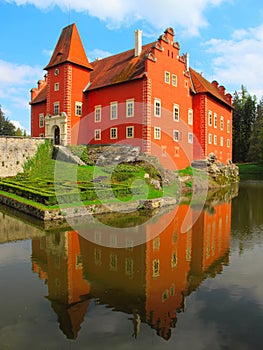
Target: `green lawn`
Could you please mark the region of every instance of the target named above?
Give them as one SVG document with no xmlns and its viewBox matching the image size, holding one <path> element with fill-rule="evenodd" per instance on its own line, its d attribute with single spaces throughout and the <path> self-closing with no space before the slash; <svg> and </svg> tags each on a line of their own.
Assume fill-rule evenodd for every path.
<svg viewBox="0 0 263 350">
<path fill-rule="evenodd" d="M 237 164 L 239 168 L 240 174 L 240 179 L 243 180 L 263 180 L 263 163 L 239 163 L 241 164 Z"/>
</svg>

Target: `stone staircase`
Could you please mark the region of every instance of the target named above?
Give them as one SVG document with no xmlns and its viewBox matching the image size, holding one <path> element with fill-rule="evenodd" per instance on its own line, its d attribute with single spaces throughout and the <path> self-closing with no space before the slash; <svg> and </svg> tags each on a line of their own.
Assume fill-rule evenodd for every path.
<svg viewBox="0 0 263 350">
<path fill-rule="evenodd" d="M 85 163 L 77 156 L 72 153 L 67 147 L 59 145 L 54 145 L 53 150 L 53 154 L 52 158 L 56 160 L 67 162 L 79 165 L 85 165 Z"/>
</svg>

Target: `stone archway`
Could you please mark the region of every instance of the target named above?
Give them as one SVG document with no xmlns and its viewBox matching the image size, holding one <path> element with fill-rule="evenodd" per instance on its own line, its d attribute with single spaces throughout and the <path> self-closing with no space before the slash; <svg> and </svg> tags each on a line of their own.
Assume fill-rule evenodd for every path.
<svg viewBox="0 0 263 350">
<path fill-rule="evenodd" d="M 56 125 L 54 128 L 54 143 L 55 145 L 59 145 L 60 143 L 60 130 L 59 126 Z"/>
</svg>

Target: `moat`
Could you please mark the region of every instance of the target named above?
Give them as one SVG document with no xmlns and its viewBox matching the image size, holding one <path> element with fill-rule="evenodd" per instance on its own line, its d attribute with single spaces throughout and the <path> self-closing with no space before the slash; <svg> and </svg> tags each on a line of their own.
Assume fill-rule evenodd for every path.
<svg viewBox="0 0 263 350">
<path fill-rule="evenodd" d="M 101 349 L 191 349 L 243 349 L 262 349 L 263 335 L 262 331 L 263 315 L 263 247 L 263 181 L 240 181 L 238 195 L 231 200 L 219 201 L 199 212 L 196 206 L 183 205 L 171 207 L 151 218 L 124 218 L 101 217 L 92 224 L 78 222 L 79 230 L 67 226 L 59 228 L 48 223 L 38 222 L 5 207 L 0 207 L 0 270 L 1 288 L 0 345 L 1 349 Z M 183 231 L 182 226 L 186 217 L 192 218 L 193 226 Z"/>
</svg>

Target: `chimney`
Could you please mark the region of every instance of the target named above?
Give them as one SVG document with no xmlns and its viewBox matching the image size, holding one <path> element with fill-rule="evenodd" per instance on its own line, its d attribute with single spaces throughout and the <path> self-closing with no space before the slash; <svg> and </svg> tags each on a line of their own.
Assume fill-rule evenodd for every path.
<svg viewBox="0 0 263 350">
<path fill-rule="evenodd" d="M 220 93 L 224 96 L 225 94 L 225 87 L 221 85 L 218 87 Z"/>
<path fill-rule="evenodd" d="M 215 80 L 213 80 L 212 83 L 212 85 L 216 87 L 218 90 L 218 85 L 219 85 L 217 81 Z"/>
<path fill-rule="evenodd" d="M 190 68 L 189 63 L 189 53 L 186 53 L 185 55 L 185 59 L 186 69 L 188 73 Z"/>
<path fill-rule="evenodd" d="M 138 30 L 140 29 L 136 30 L 135 31 L 135 54 L 134 52 L 135 57 L 137 57 L 141 54 L 142 50 L 142 30 Z"/>
</svg>

